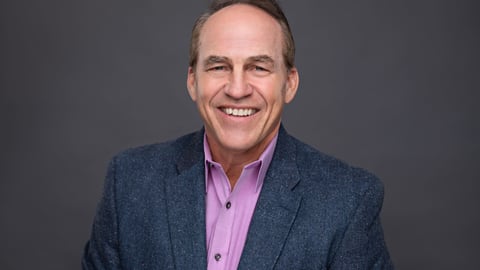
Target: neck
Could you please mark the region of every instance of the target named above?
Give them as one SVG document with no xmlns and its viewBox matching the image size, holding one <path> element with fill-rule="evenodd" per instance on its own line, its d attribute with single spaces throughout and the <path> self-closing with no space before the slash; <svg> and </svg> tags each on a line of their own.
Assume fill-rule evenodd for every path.
<svg viewBox="0 0 480 270">
<path fill-rule="evenodd" d="M 262 154 L 266 149 L 276 134 L 275 132 L 274 135 L 268 138 L 258 145 L 250 149 L 245 150 L 241 150 L 227 149 L 217 144 L 212 140 L 208 140 L 208 133 L 207 136 L 207 141 L 208 141 L 212 158 L 215 162 L 220 163 L 228 178 L 230 183 L 231 189 L 233 190 L 245 166 L 259 159 Z"/>
<path fill-rule="evenodd" d="M 236 184 L 245 166 L 259 159 L 260 155 L 262 154 L 266 147 L 266 146 L 259 149 L 254 149 L 258 150 L 253 153 L 247 153 L 250 151 L 241 152 L 243 151 L 216 151 L 211 148 L 212 158 L 213 160 L 221 164 L 229 180 L 232 191 Z"/>
</svg>

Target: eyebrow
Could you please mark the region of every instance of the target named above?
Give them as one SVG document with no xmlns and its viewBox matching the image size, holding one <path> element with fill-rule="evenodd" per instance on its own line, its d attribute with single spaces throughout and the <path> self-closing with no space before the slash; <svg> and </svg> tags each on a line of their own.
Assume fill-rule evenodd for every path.
<svg viewBox="0 0 480 270">
<path fill-rule="evenodd" d="M 230 64 L 231 66 L 231 61 L 232 60 L 227 57 L 214 55 L 212 55 L 208 57 L 203 61 L 203 66 L 206 67 L 221 63 L 224 64 Z M 267 55 L 259 55 L 255 56 L 252 56 L 247 58 L 247 62 L 252 63 L 263 63 L 273 65 L 275 64 L 275 62 L 272 57 L 271 57 Z"/>
<path fill-rule="evenodd" d="M 248 61 L 251 62 L 259 62 L 269 64 L 274 64 L 275 62 L 270 56 L 266 55 L 259 55 L 257 56 L 253 56 L 248 58 Z"/>
<path fill-rule="evenodd" d="M 209 66 L 220 63 L 229 63 L 231 62 L 229 58 L 221 56 L 211 55 L 213 56 L 210 56 L 202 62 L 204 66 Z"/>
</svg>

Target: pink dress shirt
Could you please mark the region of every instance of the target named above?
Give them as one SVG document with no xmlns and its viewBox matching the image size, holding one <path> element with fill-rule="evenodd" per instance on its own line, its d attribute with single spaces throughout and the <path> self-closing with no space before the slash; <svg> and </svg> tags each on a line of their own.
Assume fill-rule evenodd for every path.
<svg viewBox="0 0 480 270">
<path fill-rule="evenodd" d="M 233 191 L 231 191 L 230 183 L 221 165 L 212 160 L 210 149 L 205 134 L 204 139 L 205 165 L 206 187 L 206 219 L 207 253 L 208 270 L 230 270 L 237 269 L 246 239 L 250 223 L 263 183 L 268 168 L 272 159 L 277 139 L 276 135 L 266 149 L 257 160 L 245 166 L 237 182 Z"/>
</svg>

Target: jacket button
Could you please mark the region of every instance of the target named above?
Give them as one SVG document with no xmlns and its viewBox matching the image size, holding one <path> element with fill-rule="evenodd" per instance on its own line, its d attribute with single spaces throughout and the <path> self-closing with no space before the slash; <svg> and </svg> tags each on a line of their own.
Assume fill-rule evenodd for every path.
<svg viewBox="0 0 480 270">
<path fill-rule="evenodd" d="M 231 202 L 230 201 L 226 203 L 226 208 L 229 209 L 231 208 Z"/>
<path fill-rule="evenodd" d="M 217 262 L 220 261 L 221 257 L 221 255 L 217 253 L 217 255 L 216 253 L 214 257 Z"/>
</svg>

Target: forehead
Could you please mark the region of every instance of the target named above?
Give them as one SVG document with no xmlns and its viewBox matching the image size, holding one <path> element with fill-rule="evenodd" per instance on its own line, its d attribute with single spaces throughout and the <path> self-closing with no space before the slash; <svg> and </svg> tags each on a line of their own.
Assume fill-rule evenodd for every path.
<svg viewBox="0 0 480 270">
<path fill-rule="evenodd" d="M 206 57 L 211 54 L 217 54 L 222 53 L 227 56 L 230 54 L 251 54 L 247 56 L 265 54 L 274 57 L 282 55 L 283 34 L 280 25 L 274 18 L 264 11 L 256 7 L 244 4 L 236 4 L 224 8 L 213 14 L 205 23 L 200 32 L 199 43 L 199 57 Z"/>
</svg>

